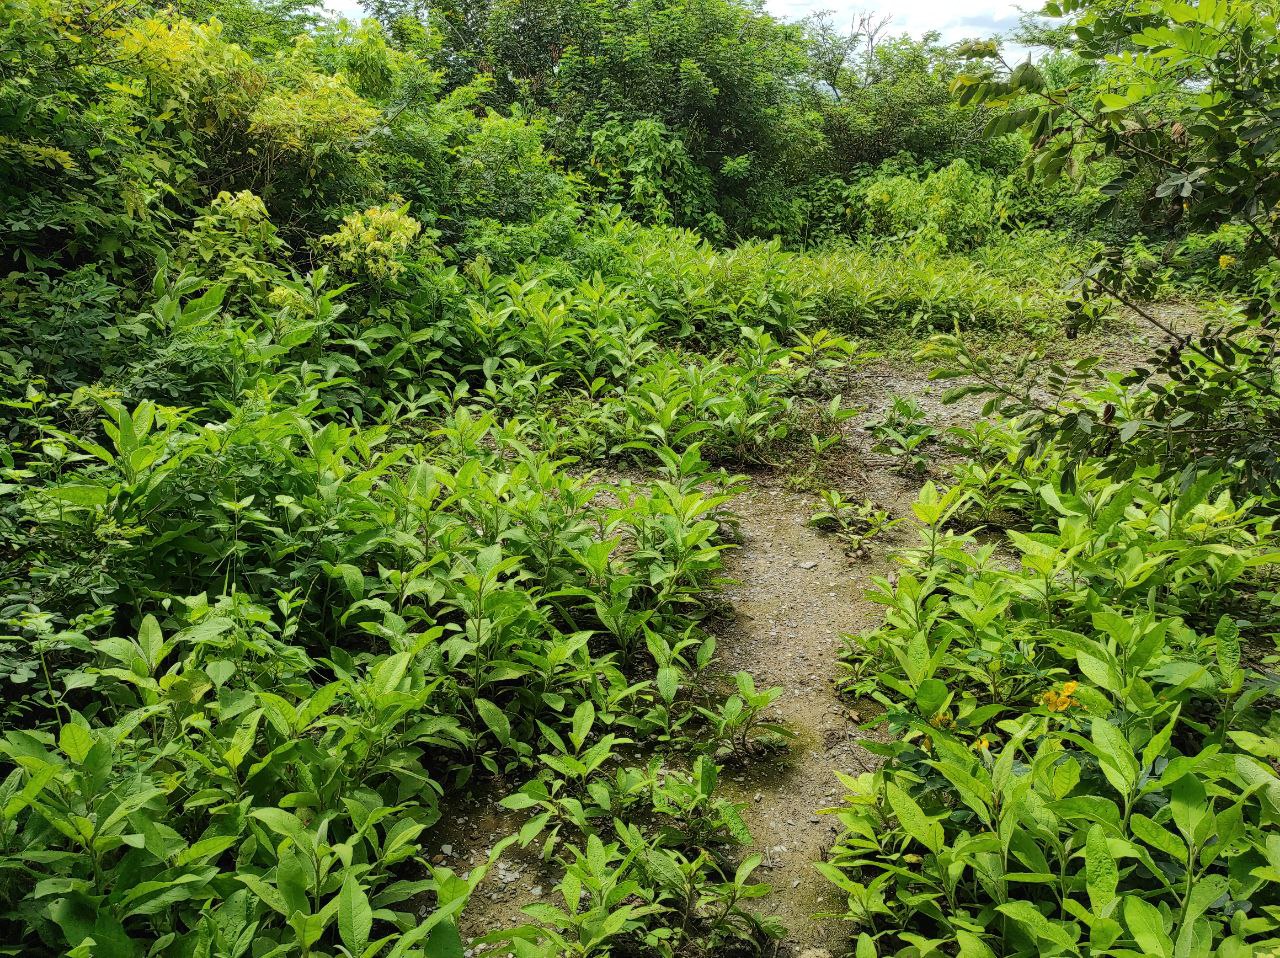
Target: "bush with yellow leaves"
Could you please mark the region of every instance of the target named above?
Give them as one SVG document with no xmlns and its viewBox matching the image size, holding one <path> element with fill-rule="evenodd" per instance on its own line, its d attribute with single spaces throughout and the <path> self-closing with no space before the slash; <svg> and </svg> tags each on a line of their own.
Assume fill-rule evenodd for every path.
<svg viewBox="0 0 1280 958">
<path fill-rule="evenodd" d="M 408 213 L 408 204 L 398 205 L 400 197 L 392 197 L 390 204 L 375 206 L 346 216 L 338 230 L 320 238 L 320 245 L 331 253 L 335 265 L 343 272 L 380 282 L 395 279 L 403 273 L 408 255 L 413 249 L 422 230 L 421 224 Z"/>
<path fill-rule="evenodd" d="M 262 90 L 264 81 L 251 57 L 237 46 L 222 39 L 222 25 L 215 19 L 202 24 L 182 17 L 163 19 L 152 17 L 131 21 L 112 31 L 119 56 L 138 79 L 132 83 L 113 83 L 110 88 L 122 94 L 175 100 L 188 110 L 198 107 L 213 111 L 221 119 L 247 111 L 250 97 Z"/>
<path fill-rule="evenodd" d="M 345 146 L 353 146 L 370 133 L 380 113 L 352 89 L 343 76 L 307 74 L 296 88 L 273 93 L 265 98 L 253 113 L 251 119 L 251 132 L 262 135 L 277 153 L 314 157 L 324 152 Z"/>
<path fill-rule="evenodd" d="M 176 253 L 177 263 L 227 287 L 229 304 L 242 291 L 252 296 L 265 291 L 281 273 L 277 262 L 287 250 L 286 244 L 280 239 L 262 200 L 252 192 L 242 191 L 233 194 L 223 190 L 194 221 L 193 228 L 185 233 Z"/>
</svg>

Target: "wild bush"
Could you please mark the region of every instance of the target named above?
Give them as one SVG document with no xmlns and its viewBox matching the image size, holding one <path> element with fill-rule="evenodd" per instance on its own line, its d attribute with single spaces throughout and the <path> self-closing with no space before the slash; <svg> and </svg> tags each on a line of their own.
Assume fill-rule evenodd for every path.
<svg viewBox="0 0 1280 958">
<path fill-rule="evenodd" d="M 895 577 L 880 580 L 873 597 L 887 608 L 883 625 L 857 638 L 848 653 L 850 686 L 882 702 L 894 741 L 870 747 L 887 758 L 882 770 L 846 778 L 846 805 L 834 811 L 846 831 L 821 870 L 849 896 L 846 916 L 881 953 L 912 954 L 924 942 L 973 954 L 1073 953 L 1250 954 L 1276 945 L 1277 882 L 1270 871 L 1280 786 L 1273 764 L 1277 683 L 1255 652 L 1267 634 L 1277 563 L 1273 520 L 1233 496 L 1216 473 L 1201 474 L 1188 486 L 1144 471 L 1118 482 L 1091 470 L 1066 486 L 1057 455 L 1020 465 L 1017 434 L 982 437 L 988 466 L 1007 483 L 966 468 L 949 489 L 927 484 L 914 508 L 922 539 Z M 1017 521 L 1004 542 L 1012 563 L 958 525 L 972 498 L 988 498 L 997 487 Z"/>
<path fill-rule="evenodd" d="M 877 232 L 890 235 L 935 234 L 944 248 L 962 249 L 981 244 L 1000 224 L 996 206 L 996 190 L 993 178 L 976 171 L 964 159 L 957 159 L 944 168 L 918 179 L 905 175 L 873 179 L 861 187 L 869 225 Z"/>
</svg>

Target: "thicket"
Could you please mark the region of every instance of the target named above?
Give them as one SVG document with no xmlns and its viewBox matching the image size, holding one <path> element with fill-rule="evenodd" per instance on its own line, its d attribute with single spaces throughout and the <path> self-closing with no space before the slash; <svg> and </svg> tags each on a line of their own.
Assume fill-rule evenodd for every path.
<svg viewBox="0 0 1280 958">
<path fill-rule="evenodd" d="M 887 748 L 827 872 L 849 891 L 867 946 L 914 954 L 1069 949 L 1082 922 L 1076 858 L 1096 873 L 1162 828 L 1141 886 L 1089 879 L 1096 949 L 1201 941 L 1271 942 L 1275 854 L 1274 688 L 1250 650 L 1274 616 L 1273 375 L 1268 297 L 1274 260 L 1274 164 L 1253 106 L 1232 113 L 1232 90 L 1270 91 L 1275 22 L 1260 13 L 1240 63 L 1207 105 L 1190 98 L 1211 129 L 1156 118 L 1136 132 L 1142 58 L 1100 68 L 1083 43 L 1068 92 L 1049 92 L 1056 73 L 980 67 L 934 38 L 847 37 L 821 18 L 785 25 L 737 0 L 375 4 L 356 25 L 291 2 L 212 0 L 176 8 L 82 0 L 0 0 L 0 952 L 74 957 L 463 954 L 457 919 L 486 869 L 460 874 L 426 860 L 431 833 L 452 796 L 497 775 L 522 784 L 504 803 L 529 815 L 512 842 L 537 844 L 563 875 L 528 923 L 490 942 L 522 956 L 756 954 L 781 930 L 750 906 L 765 893 L 738 807 L 715 793 L 720 767 L 776 747 L 785 732 L 764 719 L 778 690 L 719 680 L 705 623 L 732 542 L 737 471 L 838 442 L 849 414 L 831 372 L 862 353 L 858 338 L 918 332 L 1039 336 L 1096 323 L 1116 298 L 1140 307 L 1154 295 L 1228 291 L 1228 325 L 1187 339 L 1145 375 L 1117 385 L 1086 364 L 1053 371 L 1054 404 L 962 341 L 941 343 L 1015 423 L 971 448 L 972 471 L 921 501 L 928 549 L 885 594 L 897 614 L 852 657 L 860 681 L 896 711 L 951 715 L 987 744 L 937 760 L 953 731 Z M 1027 574 L 1012 574 L 947 523 L 964 507 L 1023 516 Z M 932 645 L 943 604 L 1023 624 L 959 654 Z M 1060 709 L 1004 729 L 1004 710 L 1091 663 Z M 1013 895 L 1053 846 L 1061 894 Z M 1077 183 L 1027 182 L 1021 169 L 1081 165 Z M 1253 7 L 1205 13 L 1220 44 Z M 1117 797 L 1043 813 L 1107 780 Z M 1090 706 L 1089 738 L 1049 725 Z M 1155 139 L 1186 175 L 1148 166 Z M 1231 56 L 1164 80 L 1195 84 Z M 1000 817 L 1015 783 L 1026 815 Z"/>
</svg>

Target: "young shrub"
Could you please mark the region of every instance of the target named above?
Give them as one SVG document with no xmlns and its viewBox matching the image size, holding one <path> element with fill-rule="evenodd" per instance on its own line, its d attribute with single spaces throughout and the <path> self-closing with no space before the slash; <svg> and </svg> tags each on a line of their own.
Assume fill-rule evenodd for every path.
<svg viewBox="0 0 1280 958">
<path fill-rule="evenodd" d="M 336 265 L 348 274 L 376 284 L 382 284 L 399 278 L 406 268 L 406 263 L 422 231 L 422 225 L 408 213 L 408 204 L 402 204 L 400 197 L 391 197 L 386 206 L 375 206 L 345 216 L 338 230 L 319 239 L 320 245 L 330 253 Z"/>
<path fill-rule="evenodd" d="M 995 202 L 995 187 L 992 177 L 972 168 L 964 159 L 956 159 L 949 165 L 920 179 L 905 174 L 883 179 L 873 178 L 864 188 L 864 201 L 869 222 L 877 232 L 895 237 L 917 233 L 936 236 L 942 248 L 965 249 L 980 245 L 1000 224 Z"/>
</svg>

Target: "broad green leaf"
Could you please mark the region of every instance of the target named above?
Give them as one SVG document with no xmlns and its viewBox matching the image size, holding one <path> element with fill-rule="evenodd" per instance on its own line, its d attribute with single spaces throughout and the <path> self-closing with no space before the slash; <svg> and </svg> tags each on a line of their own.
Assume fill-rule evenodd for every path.
<svg viewBox="0 0 1280 958">
<path fill-rule="evenodd" d="M 1105 832 L 1101 825 L 1095 823 L 1090 829 L 1087 836 L 1085 853 L 1086 861 L 1086 885 L 1091 906 L 1095 914 L 1104 915 L 1114 900 L 1119 880 L 1119 874 L 1116 862 L 1109 849 Z"/>
<path fill-rule="evenodd" d="M 889 804 L 903 829 L 909 836 L 922 844 L 931 851 L 936 853 L 941 849 L 944 838 L 941 825 L 927 816 L 915 800 L 903 789 L 894 782 L 888 782 L 885 787 Z"/>
<path fill-rule="evenodd" d="M 1061 928 L 1055 925 L 1038 910 L 1031 902 L 1019 900 L 998 905 L 996 909 L 1018 922 L 1033 939 L 1047 941 L 1064 946 L 1072 944 L 1070 936 Z"/>
<path fill-rule="evenodd" d="M 69 723 L 63 726 L 59 734 L 59 747 L 70 760 L 78 765 L 83 763 L 89 755 L 94 745 L 94 737 L 87 727 L 74 723 Z"/>
<path fill-rule="evenodd" d="M 352 954 L 358 956 L 362 954 L 368 942 L 373 923 L 373 912 L 365 892 L 353 875 L 348 874 L 343 881 L 338 898 L 338 927 L 342 942 Z"/>
<path fill-rule="evenodd" d="M 511 740 L 512 731 L 508 717 L 497 705 L 484 698 L 477 698 L 475 702 L 476 708 L 485 724 L 503 746 L 507 746 Z"/>
<path fill-rule="evenodd" d="M 1095 751 L 1103 772 L 1116 791 L 1124 795 L 1132 791 L 1136 784 L 1139 770 L 1132 748 L 1123 734 L 1110 722 L 1103 718 L 1094 718 L 1091 724 L 1091 736 Z"/>
<path fill-rule="evenodd" d="M 1165 932 L 1164 922 L 1158 909 L 1136 895 L 1127 895 L 1123 901 L 1123 915 L 1130 934 L 1143 952 L 1147 955 L 1163 958 L 1172 958 L 1173 943 Z"/>
<path fill-rule="evenodd" d="M 593 703 L 589 700 L 583 700 L 576 709 L 572 720 L 572 727 L 570 738 L 576 749 L 581 749 L 594 723 L 596 715 Z"/>
</svg>

